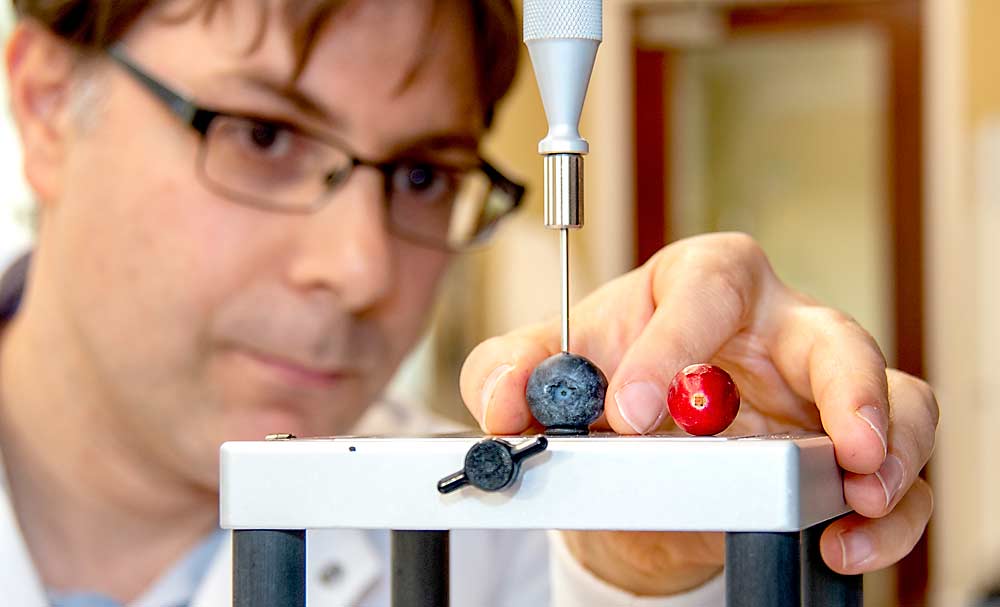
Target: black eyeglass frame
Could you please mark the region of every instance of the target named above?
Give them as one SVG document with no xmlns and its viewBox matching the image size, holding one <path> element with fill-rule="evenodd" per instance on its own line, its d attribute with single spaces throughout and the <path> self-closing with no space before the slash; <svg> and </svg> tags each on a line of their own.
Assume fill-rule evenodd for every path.
<svg viewBox="0 0 1000 607">
<path fill-rule="evenodd" d="M 282 121 L 258 116 L 211 109 L 201 106 L 173 90 L 141 68 L 130 59 L 120 43 L 109 47 L 106 52 L 119 65 L 167 107 L 172 114 L 199 133 L 203 140 L 207 137 L 211 125 L 217 117 L 230 117 L 255 121 L 266 121 L 312 137 L 344 152 L 350 160 L 350 171 L 337 185 L 343 184 L 356 167 L 363 166 L 374 168 L 382 174 L 385 187 L 385 201 L 388 206 L 392 188 L 391 177 L 399 165 L 397 161 L 380 162 L 360 158 L 339 141 Z M 480 170 L 489 179 L 491 192 L 499 190 L 510 202 L 510 206 L 491 221 L 481 227 L 470 242 L 458 247 L 402 231 L 395 232 L 399 236 L 425 246 L 452 251 L 460 251 L 473 248 L 487 239 L 501 220 L 515 211 L 521 205 L 526 190 L 525 186 L 509 178 L 480 156 L 478 165 L 469 167 L 469 171 Z M 308 208 L 285 208 L 261 202 L 249 196 L 244 196 L 224 189 L 219 193 L 242 204 L 274 212 L 292 214 L 309 214 L 323 207 L 325 203 L 319 202 Z M 223 189 L 214 185 L 212 179 L 202 174 L 205 184 L 217 190 Z M 199 158 L 198 170 L 204 174 L 204 160 Z M 390 221 L 387 227 L 392 228 Z"/>
</svg>

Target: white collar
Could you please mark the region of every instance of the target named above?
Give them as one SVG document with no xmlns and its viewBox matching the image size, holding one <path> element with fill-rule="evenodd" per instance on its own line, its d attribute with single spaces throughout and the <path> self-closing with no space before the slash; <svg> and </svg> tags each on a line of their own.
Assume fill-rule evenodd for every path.
<svg viewBox="0 0 1000 607">
<path fill-rule="evenodd" d="M 311 530 L 307 532 L 307 599 L 309 604 L 328 605 L 359 605 L 385 575 L 384 564 L 388 562 L 388 533 L 351 529 Z M 4 469 L 0 458 L 0 564 L 0 588 L 3 588 L 5 603 L 22 607 L 46 607 L 48 603 L 44 588 L 36 571 L 11 503 Z M 357 433 L 376 434 L 388 431 L 416 433 L 457 427 L 425 413 L 419 409 L 384 400 L 370 407 L 357 426 Z M 194 595 L 191 607 L 214 607 L 231 604 L 232 564 L 232 549 L 231 534 L 227 533 L 219 545 L 206 574 Z M 144 607 L 159 594 L 151 591 L 133 603 L 132 607 Z"/>
</svg>

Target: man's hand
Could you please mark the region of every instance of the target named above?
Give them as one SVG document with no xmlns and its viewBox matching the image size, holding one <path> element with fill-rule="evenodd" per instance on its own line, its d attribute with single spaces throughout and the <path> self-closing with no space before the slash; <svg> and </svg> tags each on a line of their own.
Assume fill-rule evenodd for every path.
<svg viewBox="0 0 1000 607">
<path fill-rule="evenodd" d="M 820 541 L 823 558 L 834 571 L 851 574 L 877 570 L 898 561 L 913 548 L 931 517 L 932 491 L 918 475 L 932 453 L 939 412 L 933 393 L 925 382 L 887 366 L 876 341 L 849 316 L 819 305 L 779 282 L 758 244 L 743 234 L 716 234 L 684 240 L 664 248 L 645 265 L 603 286 L 572 309 L 573 351 L 593 360 L 610 378 L 602 426 L 623 434 L 648 433 L 671 425 L 664 400 L 672 375 L 692 362 L 712 362 L 732 373 L 743 398 L 740 414 L 726 434 L 757 434 L 801 429 L 825 431 L 833 441 L 838 463 L 844 470 L 844 496 L 855 512 L 831 524 Z M 721 534 L 632 532 L 566 532 L 567 545 L 581 563 L 604 580 L 640 595 L 667 595 L 696 587 L 721 571 L 725 546 Z M 461 390 L 465 403 L 487 433 L 516 435 L 536 426 L 525 400 L 525 384 L 536 365 L 560 349 L 560 324 L 551 321 L 485 341 L 470 354 L 461 373 Z"/>
</svg>

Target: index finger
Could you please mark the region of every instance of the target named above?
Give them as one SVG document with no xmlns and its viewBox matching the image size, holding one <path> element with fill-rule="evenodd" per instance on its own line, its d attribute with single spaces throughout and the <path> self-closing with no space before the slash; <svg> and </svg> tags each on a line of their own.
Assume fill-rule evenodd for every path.
<svg viewBox="0 0 1000 607">
<path fill-rule="evenodd" d="M 675 374 L 688 365 L 711 360 L 735 335 L 748 328 L 754 330 L 763 306 L 780 304 L 770 297 L 764 304 L 760 297 L 777 286 L 763 253 L 748 236 L 726 234 L 703 238 L 705 245 L 678 264 L 663 260 L 661 267 L 655 268 L 649 289 L 655 310 L 644 329 L 629 347 L 610 381 L 605 412 L 613 429 L 624 434 L 642 434 L 656 430 L 667 416 L 666 399 L 668 388 Z"/>
<path fill-rule="evenodd" d="M 470 353 L 462 367 L 460 378 L 460 389 L 463 401 L 484 432 L 499 434 L 518 434 L 529 428 L 534 422 L 526 401 L 524 391 L 529 378 L 535 367 L 558 350 L 558 337 L 546 336 L 552 329 L 540 325 L 503 336 L 492 338 L 480 344 Z M 557 350 L 550 349 L 554 343 Z"/>
</svg>

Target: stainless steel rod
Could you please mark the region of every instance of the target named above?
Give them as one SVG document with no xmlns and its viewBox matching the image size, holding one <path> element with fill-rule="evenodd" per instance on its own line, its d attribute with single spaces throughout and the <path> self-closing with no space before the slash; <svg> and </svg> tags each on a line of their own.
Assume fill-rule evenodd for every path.
<svg viewBox="0 0 1000 607">
<path fill-rule="evenodd" d="M 562 352 L 569 352 L 569 300 L 570 296 L 569 283 L 569 230 L 563 227 L 560 231 L 562 278 L 561 284 L 562 294 L 562 311 L 561 315 L 562 327 Z"/>
</svg>

